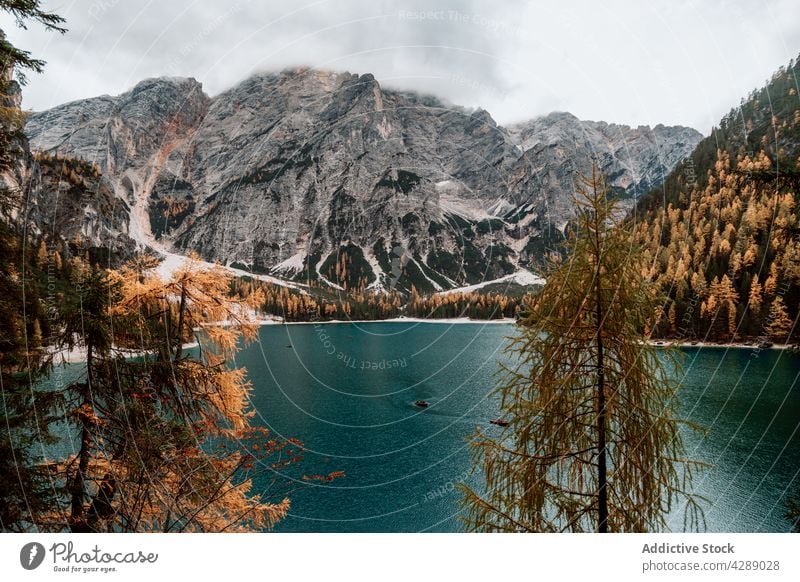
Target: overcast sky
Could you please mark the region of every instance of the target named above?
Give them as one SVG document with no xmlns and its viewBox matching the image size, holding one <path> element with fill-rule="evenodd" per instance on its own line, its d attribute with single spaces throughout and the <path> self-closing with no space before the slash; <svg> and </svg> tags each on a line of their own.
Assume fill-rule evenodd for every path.
<svg viewBox="0 0 800 582">
<path fill-rule="evenodd" d="M 763 84 L 773 71 L 800 53 L 800 0 L 595 1 L 453 0 L 388 1 L 374 0 L 158 0 L 64 0 L 57 2 L 45 0 L 44 6 L 66 16 L 69 31 L 62 36 L 33 25 L 27 31 L 19 30 L 7 15 L 0 16 L 0 25 L 13 43 L 48 61 L 45 73 L 33 76 L 24 91 L 24 107 L 39 110 L 79 98 L 124 92 L 143 78 L 162 75 L 195 77 L 212 96 L 259 70 L 278 70 L 294 64 L 361 73 L 370 72 L 386 87 L 413 89 L 437 95 L 456 104 L 486 108 L 498 122 L 506 124 L 559 110 L 572 112 L 580 118 L 638 125 L 663 123 L 689 125 L 705 133 L 750 90 Z"/>
</svg>

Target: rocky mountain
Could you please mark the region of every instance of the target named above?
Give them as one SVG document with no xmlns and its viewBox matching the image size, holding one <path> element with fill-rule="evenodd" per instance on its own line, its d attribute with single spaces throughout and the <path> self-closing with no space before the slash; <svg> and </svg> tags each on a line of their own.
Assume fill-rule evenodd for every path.
<svg viewBox="0 0 800 582">
<path fill-rule="evenodd" d="M 563 159 L 565 153 L 578 160 L 595 159 L 600 169 L 606 176 L 612 189 L 622 198 L 635 198 L 661 183 L 672 168 L 692 150 L 702 136 L 696 130 L 686 127 L 667 127 L 663 125 L 632 127 L 604 122 L 582 121 L 570 113 L 555 112 L 509 128 L 509 132 L 524 152 L 524 158 L 536 174 L 546 173 L 552 180 L 549 185 L 563 192 L 570 192 L 576 169 Z"/>
<path fill-rule="evenodd" d="M 28 141 L 25 135 L 20 129 L 24 121 L 18 114 L 21 101 L 21 93 L 19 84 L 13 79 L 13 67 L 0 65 L 0 131 L 0 203 L 0 218 L 16 218 L 12 215 L 8 217 L 3 215 L 15 212 L 14 208 L 6 208 L 5 199 L 9 196 L 17 195 L 23 190 L 28 156 L 29 156 Z M 0 42 L 4 42 L 6 38 L 4 33 L 0 29 Z"/>
<path fill-rule="evenodd" d="M 681 127 L 632 128 L 598 122 L 583 122 L 567 113 L 556 113 L 506 129 L 496 124 L 488 112 L 451 106 L 430 97 L 384 89 L 373 76 L 293 68 L 279 73 L 257 75 L 210 99 L 194 79 L 162 78 L 145 80 L 125 94 L 77 101 L 31 115 L 25 129 L 34 150 L 43 151 L 48 160 L 63 155 L 97 166 L 102 184 L 120 203 L 116 216 L 127 223 L 116 230 L 145 246 L 182 253 L 197 251 L 204 258 L 253 271 L 349 289 L 368 287 L 435 291 L 502 277 L 526 266 L 559 237 L 573 212 L 572 191 L 577 172 L 585 171 L 594 157 L 600 164 L 618 195 L 632 200 L 661 181 L 677 162 L 690 153 L 702 136 L 692 129 Z"/>
</svg>

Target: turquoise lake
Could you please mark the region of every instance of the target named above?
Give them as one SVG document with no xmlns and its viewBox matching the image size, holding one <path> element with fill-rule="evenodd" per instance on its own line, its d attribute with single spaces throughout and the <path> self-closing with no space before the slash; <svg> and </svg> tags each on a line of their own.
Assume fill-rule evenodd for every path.
<svg viewBox="0 0 800 582">
<path fill-rule="evenodd" d="M 237 363 L 246 367 L 254 384 L 255 423 L 265 425 L 278 435 L 299 438 L 307 449 L 301 471 L 308 474 L 344 471 L 346 476 L 331 482 L 299 487 L 291 493 L 292 511 L 275 529 L 284 532 L 462 532 L 456 483 L 473 482 L 481 475 L 468 475 L 471 463 L 467 440 L 478 425 L 491 432 L 503 430 L 488 423 L 497 416 L 497 402 L 491 397 L 499 362 L 509 360 L 502 351 L 514 329 L 513 325 L 388 322 L 262 326 L 259 343 L 251 344 L 239 355 Z M 783 517 L 785 497 L 800 491 L 800 357 L 780 350 L 762 350 L 757 356 L 749 349 L 686 348 L 683 366 L 682 415 L 706 428 L 706 434 L 686 434 L 688 457 L 710 464 L 694 480 L 693 490 L 709 500 L 704 507 L 708 532 L 787 532 L 791 524 Z M 271 479 L 257 478 L 256 489 L 267 490 Z M 670 518 L 674 529 L 681 530 L 682 514 Z M 431 404 L 425 409 L 413 405 L 419 399 Z M 297 468 L 289 470 L 284 477 L 298 478 Z"/>
</svg>

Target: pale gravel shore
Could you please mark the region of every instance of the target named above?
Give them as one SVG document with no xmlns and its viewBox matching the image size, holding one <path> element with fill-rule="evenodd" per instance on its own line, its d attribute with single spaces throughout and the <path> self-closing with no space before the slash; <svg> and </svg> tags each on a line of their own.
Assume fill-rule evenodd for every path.
<svg viewBox="0 0 800 582">
<path fill-rule="evenodd" d="M 479 325 L 488 324 L 514 324 L 516 320 L 509 318 L 487 320 L 464 318 L 450 318 L 430 319 L 420 318 L 398 317 L 400 318 L 364 320 L 326 320 L 289 322 L 285 321 L 281 318 L 272 318 L 258 319 L 257 322 L 261 325 L 300 325 L 345 324 L 380 323 L 424 323 L 447 324 L 475 324 Z"/>
<path fill-rule="evenodd" d="M 647 343 L 657 347 L 676 347 L 699 348 L 738 349 L 746 349 L 755 350 L 772 349 L 783 350 L 791 348 L 794 344 L 775 344 L 768 347 L 761 347 L 757 344 L 731 343 L 718 343 L 697 341 L 696 343 L 685 341 L 666 340 L 652 340 Z"/>
<path fill-rule="evenodd" d="M 75 346 L 72 350 L 67 350 L 53 351 L 53 362 L 55 365 L 64 364 L 82 363 L 86 361 L 86 348 L 83 346 Z M 127 358 L 135 357 L 140 355 L 144 352 L 137 350 L 116 350 L 122 353 Z M 192 347 L 198 344 L 194 343 L 185 345 L 184 347 Z"/>
</svg>

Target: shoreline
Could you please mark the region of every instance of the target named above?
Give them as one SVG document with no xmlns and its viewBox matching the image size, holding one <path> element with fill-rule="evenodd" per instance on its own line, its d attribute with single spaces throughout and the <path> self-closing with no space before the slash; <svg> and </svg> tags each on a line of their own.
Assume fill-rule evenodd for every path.
<svg viewBox="0 0 800 582">
<path fill-rule="evenodd" d="M 758 344 L 750 344 L 738 342 L 722 343 L 695 341 L 696 342 L 665 339 L 663 340 L 652 340 L 647 343 L 659 347 L 702 348 L 707 349 L 711 348 L 724 349 L 737 349 L 766 350 L 771 349 L 784 350 L 792 348 L 794 344 L 773 344 L 769 346 L 761 346 Z"/>
<path fill-rule="evenodd" d="M 493 319 L 489 320 L 473 319 L 467 317 L 451 318 L 430 318 L 402 317 L 384 319 L 352 320 L 285 321 L 276 315 L 268 318 L 261 318 L 256 321 L 260 325 L 302 325 L 380 323 L 422 323 L 445 324 L 498 324 L 513 325 L 518 321 L 510 318 Z M 680 340 L 672 338 L 648 340 L 649 344 L 659 347 L 673 347 L 722 348 L 751 349 L 790 349 L 795 344 L 786 344 L 774 343 L 768 347 L 761 347 L 756 343 L 749 343 L 738 342 L 722 343 L 694 340 Z"/>
<path fill-rule="evenodd" d="M 434 319 L 403 317 L 384 319 L 356 320 L 327 320 L 305 321 L 286 321 L 277 317 L 259 319 L 255 322 L 262 326 L 269 325 L 311 325 L 334 324 L 388 323 L 425 323 L 448 324 L 514 324 L 517 320 L 510 318 L 484 320 L 465 318 L 440 318 Z"/>
<path fill-rule="evenodd" d="M 342 324 L 403 323 L 453 325 L 471 324 L 476 325 L 512 325 L 516 323 L 516 319 L 508 318 L 487 320 L 473 319 L 466 317 L 429 319 L 423 318 L 401 317 L 385 319 L 357 320 L 293 321 L 287 321 L 277 316 L 268 316 L 255 319 L 255 323 L 260 326 L 288 325 L 331 325 Z M 668 339 L 648 340 L 649 345 L 656 347 L 664 347 L 718 349 L 780 350 L 786 350 L 792 348 L 793 344 L 774 344 L 767 347 L 762 347 L 757 344 L 748 344 L 739 342 L 721 343 Z M 63 350 L 52 353 L 55 364 L 72 364 L 85 362 L 85 349 L 81 347 L 76 347 L 69 351 Z M 190 349 L 198 346 L 197 342 L 185 343 L 183 349 Z M 131 357 L 141 354 L 133 350 L 126 350 Z"/>
</svg>

